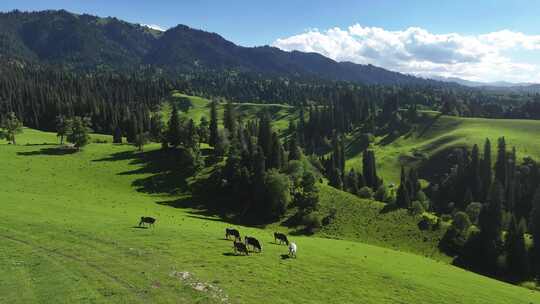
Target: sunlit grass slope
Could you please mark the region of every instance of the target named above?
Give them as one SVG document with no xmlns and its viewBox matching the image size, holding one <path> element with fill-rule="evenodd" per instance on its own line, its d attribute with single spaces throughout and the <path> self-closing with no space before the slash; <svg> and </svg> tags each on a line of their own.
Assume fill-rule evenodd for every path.
<svg viewBox="0 0 540 304">
<path fill-rule="evenodd" d="M 273 126 L 276 130 L 284 130 L 288 127 L 289 119 L 295 119 L 297 115 L 298 115 L 293 107 L 281 104 L 267 104 L 245 103 L 233 103 L 237 113 L 238 113 L 243 120 L 257 119 L 263 111 L 267 111 L 271 115 Z M 186 95 L 175 91 L 169 99 L 169 102 L 162 105 L 162 110 L 165 119 L 168 119 L 171 107 L 170 102 L 176 102 L 182 98 L 186 98 L 190 100 L 193 106 L 187 111 L 182 113 L 183 117 L 193 119 L 197 124 L 203 116 L 210 120 L 210 105 L 211 101 L 205 98 L 194 96 Z M 224 102 L 220 102 L 218 105 L 218 117 L 220 120 L 223 118 Z"/>
<path fill-rule="evenodd" d="M 536 159 L 540 159 L 540 141 L 537 137 L 540 133 L 540 121 L 529 120 L 503 119 L 465 118 L 447 116 L 429 115 L 424 120 L 414 131 L 387 143 L 383 138 L 379 138 L 373 146 L 376 152 L 378 168 L 386 182 L 399 182 L 400 165 L 415 166 L 438 165 L 436 164 L 429 164 L 423 160 L 421 155 L 427 159 L 432 158 L 432 161 L 437 161 L 437 156 L 453 148 L 466 146 L 470 148 L 477 143 L 482 151 L 485 139 L 489 138 L 492 144 L 492 151 L 496 151 L 497 138 L 504 136 L 508 147 L 516 147 L 519 160 L 528 155 Z M 347 167 L 361 167 L 361 154 L 351 148 L 348 155 Z M 351 138 L 350 147 L 354 147 L 355 139 Z M 424 168 L 429 170 L 434 168 Z"/>
<path fill-rule="evenodd" d="M 190 203 L 180 197 L 152 195 L 136 191 L 134 186 L 158 173 L 147 169 L 143 159 L 132 152 L 133 148 L 125 145 L 91 144 L 80 153 L 64 154 L 45 144 L 57 141 L 53 134 L 25 130 L 18 140 L 23 145 L 13 146 L 0 141 L 0 202 L 2 215 L 0 230 L 0 303 L 318 303 L 540 303 L 540 295 L 534 292 L 477 275 L 452 266 L 416 255 L 361 243 L 312 237 L 291 237 L 298 245 L 298 259 L 282 259 L 287 248 L 273 244 L 272 231 L 238 226 L 241 233 L 255 236 L 263 242 L 264 252 L 248 257 L 231 256 L 231 242 L 223 240 L 224 228 L 230 225 L 191 209 L 170 207 Z M 153 229 L 135 229 L 141 215 L 156 216 L 158 221 Z M 209 291 L 194 290 L 203 284 L 210 284 L 216 288 Z M 184 270 L 190 274 L 184 281 Z M 157 144 L 147 150 L 157 149 Z M 359 232 L 369 234 L 369 229 Z"/>
</svg>

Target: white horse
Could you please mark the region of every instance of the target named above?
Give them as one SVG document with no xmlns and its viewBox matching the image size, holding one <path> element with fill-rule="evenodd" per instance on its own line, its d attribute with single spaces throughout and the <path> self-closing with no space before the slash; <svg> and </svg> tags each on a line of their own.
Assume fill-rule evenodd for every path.
<svg viewBox="0 0 540 304">
<path fill-rule="evenodd" d="M 297 249 L 297 245 L 293 242 L 292 241 L 289 245 L 289 256 L 292 257 L 296 258 Z"/>
</svg>

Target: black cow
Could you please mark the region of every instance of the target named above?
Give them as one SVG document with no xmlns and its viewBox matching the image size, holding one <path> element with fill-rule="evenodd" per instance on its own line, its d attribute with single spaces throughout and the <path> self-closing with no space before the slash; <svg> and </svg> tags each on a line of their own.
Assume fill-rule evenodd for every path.
<svg viewBox="0 0 540 304">
<path fill-rule="evenodd" d="M 260 243 L 257 239 L 253 237 L 245 236 L 245 243 L 247 248 L 247 246 L 251 246 L 254 248 L 252 249 L 257 249 L 257 252 L 262 252 L 262 247 Z"/>
<path fill-rule="evenodd" d="M 238 230 L 231 228 L 226 228 L 226 236 L 225 234 L 226 239 L 229 239 L 229 236 L 234 236 L 236 241 L 237 238 L 241 240 L 240 234 Z"/>
<path fill-rule="evenodd" d="M 276 244 L 278 239 L 279 240 L 279 244 L 283 244 L 284 243 L 288 245 L 289 243 L 289 242 L 286 235 L 282 233 L 275 232 L 274 235 L 275 240 Z"/>
<path fill-rule="evenodd" d="M 148 224 L 148 225 L 153 227 L 153 225 L 156 221 L 156 219 L 151 217 L 143 217 L 145 216 L 141 217 L 139 224 L 139 227 L 144 226 L 144 224 Z"/>
<path fill-rule="evenodd" d="M 249 253 L 246 244 L 245 244 L 241 242 L 234 241 L 233 249 L 235 254 L 242 253 L 248 256 L 249 256 Z"/>
</svg>

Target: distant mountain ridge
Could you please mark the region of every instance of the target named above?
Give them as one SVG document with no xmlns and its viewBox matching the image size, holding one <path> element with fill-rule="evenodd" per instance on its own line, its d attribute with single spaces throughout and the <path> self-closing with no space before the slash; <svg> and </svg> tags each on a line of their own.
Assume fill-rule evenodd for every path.
<svg viewBox="0 0 540 304">
<path fill-rule="evenodd" d="M 0 13 L 0 57 L 12 58 L 32 62 L 59 65 L 74 69 L 132 69 L 138 66 L 153 66 L 174 74 L 207 71 L 252 73 L 280 77 L 302 77 L 373 84 L 393 85 L 398 84 L 436 84 L 441 82 L 425 79 L 390 71 L 370 65 L 363 65 L 346 62 L 338 62 L 316 53 L 287 52 L 274 47 L 244 47 L 236 45 L 217 34 L 194 29 L 184 25 L 179 25 L 162 32 L 142 25 L 130 23 L 111 17 L 103 18 L 84 14 L 80 15 L 61 10 L 57 11 L 50 10 L 38 12 L 25 12 L 15 11 L 7 13 Z"/>
<path fill-rule="evenodd" d="M 439 81 L 453 83 L 469 87 L 491 90 L 519 91 L 522 92 L 540 92 L 540 84 L 534 83 L 515 83 L 503 81 L 491 82 L 487 82 L 471 81 L 455 77 L 448 77 L 432 76 L 428 78 Z"/>
</svg>

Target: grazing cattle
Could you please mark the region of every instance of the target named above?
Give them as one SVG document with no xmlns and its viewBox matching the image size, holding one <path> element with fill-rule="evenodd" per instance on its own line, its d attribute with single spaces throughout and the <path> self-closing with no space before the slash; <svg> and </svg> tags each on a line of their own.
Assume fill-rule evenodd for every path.
<svg viewBox="0 0 540 304">
<path fill-rule="evenodd" d="M 292 241 L 289 245 L 289 256 L 292 257 L 296 258 L 297 249 L 297 245 L 293 242 Z"/>
<path fill-rule="evenodd" d="M 225 234 L 226 239 L 229 239 L 229 236 L 234 236 L 236 241 L 238 239 L 242 240 L 241 239 L 240 234 L 238 230 L 231 228 L 226 228 L 226 236 Z"/>
<path fill-rule="evenodd" d="M 275 232 L 274 235 L 275 240 L 276 244 L 278 239 L 279 240 L 279 244 L 285 243 L 285 244 L 289 245 L 289 242 L 286 235 L 282 233 Z"/>
<path fill-rule="evenodd" d="M 245 241 L 246 247 L 248 246 L 252 246 L 254 250 L 256 249 L 258 253 L 262 252 L 262 247 L 260 243 L 257 239 L 253 237 L 245 236 Z"/>
<path fill-rule="evenodd" d="M 235 254 L 242 253 L 246 255 L 250 255 L 249 254 L 246 244 L 245 244 L 241 242 L 234 241 L 233 249 Z"/>
<path fill-rule="evenodd" d="M 141 217 L 139 224 L 139 227 L 144 226 L 144 224 L 148 224 L 148 225 L 153 227 L 153 225 L 156 221 L 156 219 L 151 217 L 143 217 L 145 216 Z"/>
</svg>

